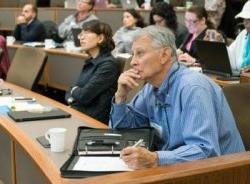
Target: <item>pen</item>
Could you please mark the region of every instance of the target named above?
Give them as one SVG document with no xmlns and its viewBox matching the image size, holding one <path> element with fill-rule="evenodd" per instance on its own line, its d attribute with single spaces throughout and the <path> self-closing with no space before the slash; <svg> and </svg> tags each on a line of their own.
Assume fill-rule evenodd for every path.
<svg viewBox="0 0 250 184">
<path fill-rule="evenodd" d="M 14 100 L 17 101 L 36 101 L 35 98 L 29 97 L 14 97 Z"/>
<path fill-rule="evenodd" d="M 140 146 L 140 145 L 143 141 L 143 139 L 141 139 L 137 141 L 132 147 L 136 147 Z"/>
</svg>

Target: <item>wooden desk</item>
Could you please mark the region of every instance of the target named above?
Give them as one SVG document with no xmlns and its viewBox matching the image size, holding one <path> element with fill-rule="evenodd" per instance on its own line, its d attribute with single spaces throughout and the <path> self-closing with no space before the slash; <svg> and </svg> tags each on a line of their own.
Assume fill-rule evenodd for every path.
<svg viewBox="0 0 250 184">
<path fill-rule="evenodd" d="M 66 52 L 66 50 L 62 48 L 57 48 L 55 49 L 43 49 L 48 53 L 48 58 L 47 63 L 44 70 L 42 78 L 39 83 L 44 85 L 47 86 L 52 87 L 63 90 L 67 90 L 69 87 L 71 85 L 76 81 L 84 64 L 84 62 L 88 57 L 88 55 L 84 53 L 70 52 Z M 23 47 L 23 46 L 19 44 L 9 45 L 8 49 L 11 61 L 12 60 L 16 51 L 17 48 Z M 36 48 L 38 49 L 42 49 L 44 48 Z"/>
<path fill-rule="evenodd" d="M 39 103 L 61 108 L 72 114 L 71 118 L 51 120 L 20 123 L 15 123 L 6 115 L 0 116 L 0 145 L 1 149 L 0 154 L 0 178 L 5 184 L 18 183 L 30 184 L 49 183 L 54 183 L 58 184 L 62 183 L 62 179 L 60 175 L 59 169 L 69 156 L 71 153 L 72 148 L 77 131 L 77 127 L 82 126 L 107 127 L 107 126 L 69 107 L 35 93 L 14 85 L 6 84 L 4 86 L 15 90 L 15 95 L 32 96 L 36 98 Z M 63 127 L 67 129 L 66 151 L 62 153 L 53 153 L 41 146 L 35 139 L 36 137 L 44 135 L 47 130 L 53 127 Z"/>
<path fill-rule="evenodd" d="M 153 168 L 137 171 L 114 174 L 83 179 L 66 179 L 61 177 L 59 170 L 60 166 L 69 156 L 73 143 L 74 138 L 76 134 L 76 128 L 81 125 L 100 127 L 107 127 L 93 119 L 59 103 L 30 91 L 7 83 L 3 86 L 14 89 L 18 93 L 27 96 L 34 96 L 40 103 L 44 103 L 64 109 L 72 114 L 72 118 L 68 119 L 54 120 L 20 123 L 14 123 L 10 118 L 5 115 L 0 117 L 0 145 L 1 149 L 0 154 L 0 179 L 6 184 L 13 184 L 17 183 L 32 184 L 48 183 L 59 184 L 99 184 L 97 183 L 108 184 L 120 183 L 127 184 L 146 183 L 185 184 L 213 184 L 217 183 L 234 184 L 243 184 L 250 183 L 250 152 L 241 153 L 212 158 L 203 160 Z M 52 153 L 41 146 L 34 138 L 44 134 L 47 129 L 55 126 L 66 127 L 69 133 L 66 145 L 66 152 L 62 153 Z"/>
<path fill-rule="evenodd" d="M 231 81 L 219 80 L 218 81 L 217 76 L 213 75 L 208 75 L 212 80 L 222 87 L 224 87 L 230 85 L 236 84 L 240 83 L 239 79 L 238 81 Z"/>
</svg>

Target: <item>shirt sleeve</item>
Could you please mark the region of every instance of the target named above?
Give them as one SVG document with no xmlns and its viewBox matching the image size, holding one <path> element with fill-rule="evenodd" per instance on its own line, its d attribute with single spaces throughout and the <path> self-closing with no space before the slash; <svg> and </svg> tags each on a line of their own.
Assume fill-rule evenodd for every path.
<svg viewBox="0 0 250 184">
<path fill-rule="evenodd" d="M 132 128 L 145 127 L 149 126 L 149 120 L 145 101 L 143 97 L 143 93 L 141 90 L 128 105 L 124 103 L 122 104 L 115 104 L 114 102 L 114 98 L 113 100 L 110 117 L 109 126 L 112 128 Z"/>
<path fill-rule="evenodd" d="M 66 18 L 58 27 L 58 33 L 61 38 L 65 39 L 67 36 L 68 35 L 70 34 L 72 26 L 70 25 L 73 23 L 71 23 L 73 20 L 72 16 L 70 16 Z"/>
<path fill-rule="evenodd" d="M 106 90 L 110 88 L 111 84 L 112 86 L 114 82 L 117 82 L 118 73 L 118 69 L 116 64 L 114 62 L 106 61 L 99 65 L 97 69 L 89 81 L 83 86 L 79 86 L 71 94 L 74 99 L 75 100 L 80 102 L 81 104 L 86 105 L 91 104 L 93 99 L 101 93 Z"/>
<path fill-rule="evenodd" d="M 21 39 L 20 34 L 20 25 L 16 25 L 16 26 L 13 32 L 13 36 L 14 36 L 16 40 L 20 40 Z"/>
<path fill-rule="evenodd" d="M 181 124 L 181 130 L 182 134 L 184 141 L 184 145 L 177 147 L 176 149 L 170 150 L 157 151 L 159 159 L 160 165 L 170 164 L 194 160 L 203 159 L 213 156 L 217 156 L 221 154 L 220 149 L 219 143 L 217 121 L 221 121 L 219 115 L 216 113 L 212 98 L 212 95 L 210 91 L 204 88 L 197 86 L 188 86 L 183 88 L 181 95 L 182 107 L 181 118 L 181 122 L 174 122 Z"/>
</svg>

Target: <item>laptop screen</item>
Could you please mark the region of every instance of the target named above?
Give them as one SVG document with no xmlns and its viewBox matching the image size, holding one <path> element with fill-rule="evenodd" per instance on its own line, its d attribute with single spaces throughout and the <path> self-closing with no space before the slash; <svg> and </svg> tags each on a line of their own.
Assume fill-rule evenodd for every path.
<svg viewBox="0 0 250 184">
<path fill-rule="evenodd" d="M 205 41 L 201 40 L 197 40 L 195 43 L 197 48 L 197 53 L 204 73 L 208 73 L 215 74 L 223 76 L 232 76 L 232 71 L 230 62 L 225 43 L 217 42 Z"/>
</svg>

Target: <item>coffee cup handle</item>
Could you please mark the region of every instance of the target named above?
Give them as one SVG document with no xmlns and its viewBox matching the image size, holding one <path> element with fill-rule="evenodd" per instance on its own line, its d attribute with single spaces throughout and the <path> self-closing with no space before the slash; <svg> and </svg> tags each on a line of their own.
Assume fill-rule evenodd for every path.
<svg viewBox="0 0 250 184">
<path fill-rule="evenodd" d="M 49 142 L 50 144 L 51 142 L 50 136 L 49 132 L 47 132 L 45 133 L 45 137 Z"/>
</svg>

